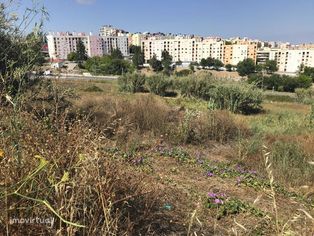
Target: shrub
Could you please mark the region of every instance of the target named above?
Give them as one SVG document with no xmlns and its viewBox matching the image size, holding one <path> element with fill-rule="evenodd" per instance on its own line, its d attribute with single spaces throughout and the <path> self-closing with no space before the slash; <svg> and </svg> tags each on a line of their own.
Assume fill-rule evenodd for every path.
<svg viewBox="0 0 314 236">
<path fill-rule="evenodd" d="M 83 90 L 86 92 L 103 92 L 103 90 L 102 89 L 95 85 L 89 87 Z"/>
<path fill-rule="evenodd" d="M 119 76 L 118 82 L 120 91 L 129 92 L 131 93 L 142 92 L 144 91 L 144 87 L 146 78 L 145 75 L 137 74 L 127 74 L 120 77 Z"/>
<path fill-rule="evenodd" d="M 176 87 L 180 92 L 182 96 L 200 98 L 205 100 L 209 100 L 210 96 L 209 94 L 211 89 L 214 87 L 212 78 L 210 77 L 201 78 L 193 77 L 184 77 L 186 78 L 181 78 L 177 80 L 176 81 Z"/>
<path fill-rule="evenodd" d="M 210 90 L 210 101 L 209 106 L 218 109 L 225 109 L 235 113 L 249 114 L 259 112 L 261 109 L 262 97 L 262 93 L 253 86 L 251 86 L 241 83 L 234 83 L 232 84 L 217 84 L 214 88 Z"/>
<path fill-rule="evenodd" d="M 301 103 L 310 104 L 314 101 L 314 91 L 310 88 L 308 89 L 300 88 L 295 90 L 297 97 L 297 101 Z"/>
<path fill-rule="evenodd" d="M 312 85 L 311 78 L 305 75 L 301 75 L 297 77 L 288 76 L 284 75 L 283 76 L 274 74 L 270 76 L 264 76 L 260 74 L 252 74 L 254 75 L 250 75 L 248 79 L 248 83 L 252 84 L 256 84 L 259 87 L 265 89 L 278 91 L 287 92 L 293 92 L 298 88 L 308 88 Z"/>
<path fill-rule="evenodd" d="M 243 124 L 237 123 L 232 115 L 227 111 L 209 111 L 202 113 L 190 110 L 187 110 L 184 117 L 180 122 L 178 126 L 175 130 L 177 136 L 172 139 L 183 143 L 187 143 L 198 144 L 203 143 L 210 140 L 215 141 L 222 143 L 229 142 L 243 136 L 247 136 L 249 133 L 248 129 Z"/>
<path fill-rule="evenodd" d="M 194 71 L 187 69 L 186 69 L 179 71 L 175 72 L 175 75 L 179 77 L 183 77 L 187 76 L 194 73 L 192 72 Z"/>
<path fill-rule="evenodd" d="M 156 95 L 165 96 L 168 89 L 170 89 L 172 86 L 172 81 L 169 77 L 160 75 L 155 75 L 157 76 L 152 76 L 147 78 L 147 86 L 150 92 L 156 94 Z"/>
</svg>

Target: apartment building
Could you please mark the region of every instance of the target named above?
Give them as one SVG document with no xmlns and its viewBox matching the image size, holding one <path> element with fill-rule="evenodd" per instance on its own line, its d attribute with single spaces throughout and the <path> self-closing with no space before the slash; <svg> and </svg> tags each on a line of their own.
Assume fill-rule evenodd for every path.
<svg viewBox="0 0 314 236">
<path fill-rule="evenodd" d="M 188 36 L 160 36 L 156 37 L 150 37 L 147 39 L 142 40 L 142 50 L 144 53 L 145 61 L 148 61 L 155 55 L 158 60 L 162 60 L 162 53 L 165 49 L 173 57 L 173 61 L 176 62 L 180 61 L 185 62 L 200 62 L 204 58 L 212 57 L 221 60 L 223 59 L 223 41 L 216 39 L 204 39 L 200 37 Z"/>
<path fill-rule="evenodd" d="M 226 64 L 236 65 L 240 62 L 244 60 L 249 58 L 256 62 L 257 56 L 257 45 L 258 43 L 254 41 L 244 40 L 236 40 L 238 41 L 234 41 L 230 44 L 225 44 L 224 46 L 223 63 Z"/>
<path fill-rule="evenodd" d="M 82 41 L 86 49 L 86 52 L 89 57 L 99 56 L 103 55 L 103 51 L 102 40 L 99 36 L 87 35 L 84 33 L 72 33 L 66 32 L 68 33 L 49 33 L 47 36 L 48 49 L 49 53 L 49 57 L 54 60 L 57 59 L 63 59 L 61 60 L 67 59 L 68 54 L 76 51 L 76 48 L 79 41 Z"/>
<path fill-rule="evenodd" d="M 113 49 L 118 49 L 122 52 L 123 56 L 129 56 L 128 36 L 99 36 L 87 35 L 84 33 L 70 33 L 48 33 L 47 38 L 49 57 L 53 60 L 59 59 L 62 60 L 66 60 L 69 53 L 77 51 L 77 42 L 82 41 L 85 47 L 88 57 L 102 56 L 111 54 Z"/>
<path fill-rule="evenodd" d="M 293 74 L 298 73 L 302 65 L 306 67 L 314 67 L 314 48 L 309 47 L 305 47 L 300 47 L 279 48 L 275 49 L 267 48 L 262 49 L 257 52 L 257 63 L 262 64 L 268 60 L 275 60 L 277 63 L 278 71 L 282 73 L 291 73 Z"/>
<path fill-rule="evenodd" d="M 129 55 L 129 51 L 128 36 L 102 36 L 102 42 L 103 54 L 106 55 L 110 55 L 113 49 L 118 49 L 122 52 L 123 56 L 127 56 Z"/>
<path fill-rule="evenodd" d="M 128 33 L 127 32 L 121 29 L 116 28 L 111 25 L 105 25 L 101 27 L 99 33 L 100 31 L 100 36 L 104 37 L 109 36 L 124 36 Z"/>
</svg>

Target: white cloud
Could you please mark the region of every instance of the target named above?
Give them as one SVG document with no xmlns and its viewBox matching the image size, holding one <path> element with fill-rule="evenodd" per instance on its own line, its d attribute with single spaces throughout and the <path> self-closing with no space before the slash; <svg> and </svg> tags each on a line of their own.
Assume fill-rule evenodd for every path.
<svg viewBox="0 0 314 236">
<path fill-rule="evenodd" d="M 91 4 L 95 2 L 95 0 L 76 0 L 76 1 L 78 4 L 87 5 Z"/>
</svg>

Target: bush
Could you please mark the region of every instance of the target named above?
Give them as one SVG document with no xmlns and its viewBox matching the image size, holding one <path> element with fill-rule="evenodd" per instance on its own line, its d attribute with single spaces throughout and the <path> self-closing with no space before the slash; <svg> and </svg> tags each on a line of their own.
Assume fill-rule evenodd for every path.
<svg viewBox="0 0 314 236">
<path fill-rule="evenodd" d="M 103 92 L 103 90 L 102 89 L 95 85 L 89 87 L 83 90 L 86 92 Z"/>
<path fill-rule="evenodd" d="M 165 96 L 168 89 L 170 89 L 172 86 L 172 81 L 169 77 L 160 75 L 155 75 L 157 76 L 152 76 L 147 78 L 147 86 L 150 92 L 156 94 L 156 95 Z"/>
<path fill-rule="evenodd" d="M 248 79 L 248 83 L 253 83 L 257 85 L 259 87 L 265 89 L 278 91 L 287 92 L 294 92 L 296 88 L 308 88 L 312 86 L 311 78 L 305 75 L 301 75 L 297 77 L 288 76 L 284 75 L 283 76 L 274 74 L 270 76 L 264 76 L 260 74 L 253 74 L 255 75 L 250 75 Z"/>
<path fill-rule="evenodd" d="M 118 83 L 120 91 L 129 92 L 131 93 L 142 92 L 145 90 L 144 87 L 146 79 L 145 75 L 137 74 L 127 74 L 120 77 L 119 76 Z"/>
<path fill-rule="evenodd" d="M 194 73 L 192 72 L 194 71 L 187 69 L 186 69 L 179 71 L 175 72 L 175 75 L 179 77 L 183 77 L 187 76 Z"/>
<path fill-rule="evenodd" d="M 187 97 L 193 97 L 202 99 L 207 100 L 209 100 L 210 96 L 209 94 L 211 89 L 214 87 L 212 78 L 210 77 L 199 78 L 195 77 L 184 77 L 186 78 L 179 79 L 175 81 L 176 88 L 180 91 L 181 95 Z"/>
<path fill-rule="evenodd" d="M 310 88 L 308 89 L 300 88 L 295 90 L 297 97 L 297 101 L 301 103 L 308 104 L 309 104 L 313 103 L 314 99 L 314 91 Z"/>
<path fill-rule="evenodd" d="M 90 58 L 85 62 L 83 66 L 90 72 L 95 74 L 106 75 L 121 75 L 130 72 L 134 71 L 134 69 L 131 64 L 131 63 L 125 60 L 121 59 L 114 58 L 110 56 L 105 56 L 101 57 L 96 57 Z"/>
<path fill-rule="evenodd" d="M 249 114 L 258 112 L 261 110 L 262 96 L 261 91 L 257 90 L 256 87 L 247 85 L 242 83 L 235 83 L 231 84 L 217 84 L 214 88 L 210 90 L 210 98 L 209 107 L 215 109 L 225 109 L 235 113 Z"/>
<path fill-rule="evenodd" d="M 249 133 L 248 128 L 241 124 L 237 123 L 232 115 L 227 111 L 209 111 L 202 113 L 190 110 L 187 110 L 184 117 L 176 128 L 172 129 L 173 135 L 177 135 L 176 137 L 171 139 L 184 143 L 200 144 L 210 140 L 215 141 L 222 143 L 229 142 L 243 136 L 247 136 Z"/>
</svg>

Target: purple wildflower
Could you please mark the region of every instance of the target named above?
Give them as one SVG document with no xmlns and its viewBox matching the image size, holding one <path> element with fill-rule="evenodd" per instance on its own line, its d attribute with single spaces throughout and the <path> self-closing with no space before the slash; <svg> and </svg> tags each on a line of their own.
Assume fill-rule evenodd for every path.
<svg viewBox="0 0 314 236">
<path fill-rule="evenodd" d="M 210 171 L 207 172 L 207 177 L 213 177 L 215 175 Z"/>
<path fill-rule="evenodd" d="M 218 204 L 223 204 L 223 201 L 220 199 L 216 198 L 214 201 L 214 203 L 220 205 Z"/>
<path fill-rule="evenodd" d="M 215 193 L 209 192 L 208 195 L 210 198 L 216 198 L 217 196 Z"/>
</svg>

